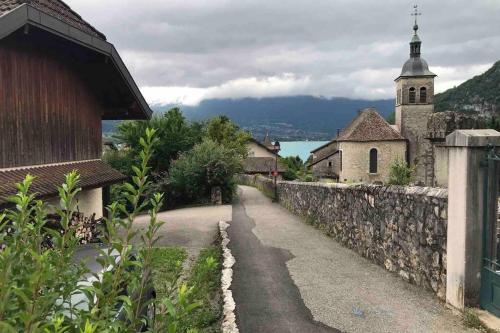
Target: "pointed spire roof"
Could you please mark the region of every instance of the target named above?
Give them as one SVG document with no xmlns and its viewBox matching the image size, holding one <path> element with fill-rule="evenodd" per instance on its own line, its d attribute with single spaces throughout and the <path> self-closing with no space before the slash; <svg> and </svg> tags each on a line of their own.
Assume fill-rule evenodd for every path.
<svg viewBox="0 0 500 333">
<path fill-rule="evenodd" d="M 407 60 L 403 66 L 402 71 L 398 79 L 401 77 L 407 77 L 430 76 L 434 77 L 437 75 L 430 71 L 427 63 L 421 56 L 421 46 L 422 42 L 420 38 L 417 33 L 419 28 L 417 21 L 417 17 L 422 14 L 418 11 L 418 7 L 416 5 L 414 6 L 415 12 L 410 15 L 415 17 L 413 28 L 414 33 L 410 42 L 410 59 Z"/>
<path fill-rule="evenodd" d="M 344 129 L 336 140 L 340 142 L 345 141 L 361 142 L 378 141 L 388 141 L 405 140 L 400 133 L 395 130 L 376 110 L 375 108 L 367 108 L 362 110 L 361 110 L 357 117 Z"/>
<path fill-rule="evenodd" d="M 266 135 L 263 142 L 263 145 L 267 147 L 268 148 L 274 148 L 273 144 L 270 139 L 269 134 L 269 132 L 266 132 Z"/>
</svg>

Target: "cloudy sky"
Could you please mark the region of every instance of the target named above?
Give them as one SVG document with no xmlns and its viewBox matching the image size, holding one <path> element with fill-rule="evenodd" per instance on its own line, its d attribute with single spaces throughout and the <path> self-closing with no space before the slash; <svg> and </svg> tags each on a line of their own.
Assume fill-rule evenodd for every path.
<svg viewBox="0 0 500 333">
<path fill-rule="evenodd" d="M 410 15 L 414 2 L 399 0 L 144 0 L 65 0 L 68 4 L 98 29 L 107 35 L 108 40 L 114 44 L 150 103 L 180 103 L 195 105 L 202 99 L 298 95 L 337 96 L 372 99 L 392 98 L 394 94 L 393 81 L 408 56 L 413 23 Z M 500 58 L 500 0 L 423 0 L 418 2 L 422 14 L 419 18 L 419 35 L 423 41 L 422 54 L 438 77 L 436 81 L 436 91 L 442 91 L 484 71 Z"/>
</svg>

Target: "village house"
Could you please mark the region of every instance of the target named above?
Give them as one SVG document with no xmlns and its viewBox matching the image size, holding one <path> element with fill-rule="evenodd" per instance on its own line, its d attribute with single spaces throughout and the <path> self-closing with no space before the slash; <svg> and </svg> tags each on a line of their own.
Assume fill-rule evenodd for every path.
<svg viewBox="0 0 500 333">
<path fill-rule="evenodd" d="M 125 180 L 125 176 L 102 161 L 102 120 L 137 119 L 148 119 L 153 114 L 113 45 L 107 41 L 105 35 L 93 27 L 63 2 L 56 0 L 12 0 L 0 2 L 0 208 L 9 206 L 8 197 L 16 193 L 16 183 L 21 182 L 28 173 L 35 176 L 31 191 L 50 202 L 56 203 L 57 187 L 63 183 L 65 174 L 75 169 L 80 175 L 82 191 L 78 197 L 78 210 L 87 216 L 95 214 L 97 218 L 103 215 L 103 205 L 109 198 L 109 185 Z"/>
<path fill-rule="evenodd" d="M 270 139 L 267 133 L 263 143 L 253 138 L 247 143 L 248 155 L 243 164 L 245 174 L 254 175 L 259 174 L 267 177 L 271 177 L 273 171 L 276 167 L 276 158 L 279 157 L 274 149 L 274 146 Z M 279 178 L 287 170 L 278 160 L 278 172 Z"/>
</svg>

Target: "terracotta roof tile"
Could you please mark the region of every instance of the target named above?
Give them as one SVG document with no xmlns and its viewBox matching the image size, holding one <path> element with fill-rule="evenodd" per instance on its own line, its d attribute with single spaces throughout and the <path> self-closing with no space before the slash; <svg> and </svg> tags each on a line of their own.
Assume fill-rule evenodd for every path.
<svg viewBox="0 0 500 333">
<path fill-rule="evenodd" d="M 30 193 L 36 193 L 41 197 L 51 196 L 57 194 L 57 187 L 61 185 L 64 181 L 64 176 L 75 169 L 80 174 L 80 181 L 79 186 L 85 189 L 96 188 L 124 181 L 127 177 L 100 160 L 85 161 L 63 164 L 57 164 L 41 166 L 36 166 L 25 168 L 7 169 L 4 171 L 0 170 L 0 205 L 7 203 L 9 197 L 17 193 L 16 183 L 20 183 L 28 173 L 35 177 L 30 189 Z"/>
<path fill-rule="evenodd" d="M 344 129 L 336 140 L 337 141 L 357 141 L 361 142 L 372 141 L 383 141 L 404 140 L 400 133 L 390 126 L 384 118 L 373 108 L 368 108 L 361 111 L 359 115 Z"/>
<path fill-rule="evenodd" d="M 60 0 L 0 0 L 0 16 L 24 4 L 27 4 L 47 14 L 55 17 L 76 28 L 101 39 L 106 40 L 106 38 L 104 34 L 100 32 L 87 22 L 78 14 L 74 11 L 66 4 Z"/>
</svg>

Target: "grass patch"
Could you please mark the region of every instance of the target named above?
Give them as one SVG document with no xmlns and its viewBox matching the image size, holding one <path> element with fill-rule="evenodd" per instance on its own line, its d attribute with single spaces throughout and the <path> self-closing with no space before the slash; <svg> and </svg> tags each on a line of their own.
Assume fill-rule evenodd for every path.
<svg viewBox="0 0 500 333">
<path fill-rule="evenodd" d="M 211 333 L 220 332 L 220 320 L 222 316 L 222 307 L 220 289 L 220 284 L 222 265 L 222 252 L 220 246 L 213 246 L 201 251 L 197 260 L 190 273 L 187 284 L 194 287 L 191 299 L 201 302 L 201 306 L 192 312 L 183 326 L 187 329 L 194 328 L 203 333 Z"/>
<path fill-rule="evenodd" d="M 466 308 L 463 313 L 463 322 L 465 326 L 469 328 L 476 329 L 482 332 L 494 332 L 490 330 L 481 322 L 481 321 L 478 316 L 474 311 L 474 310 L 470 308 Z"/>
<path fill-rule="evenodd" d="M 153 249 L 153 265 L 152 270 L 153 284 L 154 284 L 158 299 L 162 299 L 171 295 L 173 290 L 175 290 L 177 282 L 182 273 L 184 261 L 187 259 L 187 254 L 184 249 L 176 247 L 159 247 Z"/>
<path fill-rule="evenodd" d="M 183 274 L 183 264 L 188 255 L 184 249 L 175 247 L 169 248 L 153 248 L 153 281 L 157 294 L 157 298 L 160 302 L 167 298 L 171 300 L 178 313 L 182 313 L 183 307 L 179 302 L 179 286 L 186 284 L 190 291 L 186 295 L 187 304 L 200 303 L 194 310 L 174 318 L 159 320 L 173 320 L 177 322 L 178 328 L 177 332 L 221 333 L 220 322 L 222 315 L 222 304 L 220 284 L 222 265 L 222 249 L 218 246 L 212 246 L 201 251 L 198 258 L 189 272 Z"/>
</svg>

